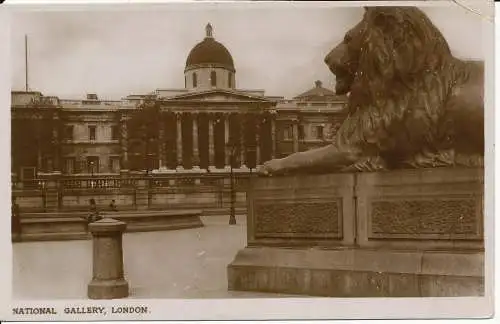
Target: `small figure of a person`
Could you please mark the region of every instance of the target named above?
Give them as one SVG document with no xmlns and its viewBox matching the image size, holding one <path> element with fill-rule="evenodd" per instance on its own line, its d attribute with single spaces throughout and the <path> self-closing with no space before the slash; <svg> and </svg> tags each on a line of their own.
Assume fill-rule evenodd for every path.
<svg viewBox="0 0 500 324">
<path fill-rule="evenodd" d="M 11 233 L 13 237 L 16 236 L 20 237 L 21 233 L 21 227 L 20 212 L 20 208 L 18 204 L 17 205 L 16 197 L 12 197 L 11 216 Z"/>
<path fill-rule="evenodd" d="M 94 198 L 92 198 L 89 200 L 90 206 L 90 212 L 87 220 L 89 224 L 90 223 L 95 222 L 103 218 L 102 217 L 100 214 L 98 209 Z"/>
<path fill-rule="evenodd" d="M 117 208 L 116 204 L 114 199 L 110 202 L 109 207 L 111 211 L 118 211 Z"/>
</svg>

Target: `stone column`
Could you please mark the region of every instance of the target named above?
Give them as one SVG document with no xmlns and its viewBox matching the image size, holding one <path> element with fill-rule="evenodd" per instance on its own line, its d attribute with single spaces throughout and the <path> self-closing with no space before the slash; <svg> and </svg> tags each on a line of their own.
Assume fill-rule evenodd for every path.
<svg viewBox="0 0 500 324">
<path fill-rule="evenodd" d="M 298 122 L 296 119 L 293 123 L 293 131 L 292 129 L 293 137 L 293 152 L 295 153 L 299 151 L 299 147 L 298 132 Z"/>
<path fill-rule="evenodd" d="M 245 157 L 245 124 L 246 118 L 243 117 L 246 115 L 242 115 L 241 114 L 242 118 L 240 125 L 240 166 L 242 166 L 246 164 Z"/>
<path fill-rule="evenodd" d="M 256 144 L 256 166 L 260 165 L 261 161 L 261 154 L 260 141 L 261 117 L 262 116 L 258 115 L 256 125 L 256 132 L 255 136 Z"/>
<path fill-rule="evenodd" d="M 199 167 L 200 161 L 199 155 L 198 138 L 198 116 L 197 112 L 192 114 L 192 118 L 193 142 L 193 163 L 192 163 L 194 168 Z"/>
<path fill-rule="evenodd" d="M 120 132 L 121 164 L 121 170 L 123 171 L 127 171 L 129 167 L 128 158 L 128 137 L 127 120 L 123 115 L 120 120 Z"/>
<path fill-rule="evenodd" d="M 91 281 L 88 285 L 88 297 L 91 299 L 111 299 L 128 297 L 129 293 L 129 286 L 124 277 L 123 262 L 123 258 L 122 235 L 126 228 L 126 223 L 109 218 L 105 218 L 96 222 L 89 224 L 89 229 L 93 237 L 93 277 Z"/>
<path fill-rule="evenodd" d="M 231 149 L 229 146 L 229 134 L 230 130 L 229 125 L 229 119 L 231 115 L 229 114 L 225 114 L 224 117 L 224 130 L 225 142 L 224 140 L 225 146 L 225 151 L 224 149 L 225 155 L 225 166 L 229 166 L 230 164 L 230 159 Z"/>
<path fill-rule="evenodd" d="M 183 169 L 183 157 L 182 136 L 182 116 L 181 112 L 176 114 L 177 126 L 177 135 L 176 139 L 177 151 L 177 169 Z"/>
<path fill-rule="evenodd" d="M 209 135 L 208 133 L 209 141 L 209 162 L 208 160 L 209 169 L 214 167 L 215 161 L 214 150 L 215 152 L 214 141 L 214 131 L 213 118 L 215 115 L 208 114 L 208 127 Z"/>
<path fill-rule="evenodd" d="M 271 150 L 271 158 L 274 159 L 275 159 L 276 155 L 276 133 L 275 120 L 274 116 L 271 116 L 271 145 L 272 143 Z"/>
<path fill-rule="evenodd" d="M 165 143 L 165 121 L 163 117 L 164 117 L 162 113 L 160 113 L 159 128 L 158 149 L 158 155 L 159 169 L 163 169 L 165 165 L 165 149 L 164 151 Z"/>
</svg>

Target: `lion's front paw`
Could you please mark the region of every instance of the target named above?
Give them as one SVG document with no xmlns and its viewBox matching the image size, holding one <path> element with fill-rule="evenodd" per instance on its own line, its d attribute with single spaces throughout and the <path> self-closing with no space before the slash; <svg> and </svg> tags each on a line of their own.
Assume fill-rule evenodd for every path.
<svg viewBox="0 0 500 324">
<path fill-rule="evenodd" d="M 276 159 L 265 162 L 263 165 L 259 166 L 257 172 L 262 175 L 266 175 L 267 176 L 279 173 L 283 171 L 281 160 L 277 159 Z"/>
</svg>

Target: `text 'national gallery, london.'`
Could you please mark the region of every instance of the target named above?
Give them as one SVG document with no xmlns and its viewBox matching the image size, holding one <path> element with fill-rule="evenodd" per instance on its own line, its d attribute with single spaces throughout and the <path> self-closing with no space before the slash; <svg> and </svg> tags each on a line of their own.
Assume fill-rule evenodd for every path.
<svg viewBox="0 0 500 324">
<path fill-rule="evenodd" d="M 323 87 L 321 81 L 316 81 L 313 88 L 289 100 L 279 97 L 266 96 L 263 90 L 244 90 L 236 88 L 236 71 L 232 56 L 225 46 L 214 39 L 212 27 L 208 23 L 205 38 L 192 48 L 187 58 L 184 73 L 185 89 L 159 89 L 145 95 L 130 95 L 118 101 L 100 100 L 98 94 L 87 94 L 84 100 L 69 100 L 43 94 L 36 91 L 12 91 L 11 113 L 12 117 L 12 174 L 19 180 L 38 177 L 47 174 L 117 174 L 124 171 L 161 173 L 203 171 L 214 172 L 228 170 L 231 166 L 242 171 L 248 171 L 270 159 L 282 157 L 295 152 L 323 146 L 334 139 L 335 134 L 346 114 L 345 107 L 346 99 Z"/>
</svg>

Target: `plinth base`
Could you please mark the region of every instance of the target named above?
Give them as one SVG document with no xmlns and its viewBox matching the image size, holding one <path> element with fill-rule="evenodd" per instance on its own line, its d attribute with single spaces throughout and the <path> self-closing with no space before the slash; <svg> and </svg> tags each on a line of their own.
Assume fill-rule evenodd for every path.
<svg viewBox="0 0 500 324">
<path fill-rule="evenodd" d="M 128 283 L 125 279 L 111 280 L 101 280 L 93 279 L 88 285 L 88 298 L 93 299 L 113 299 L 124 298 L 129 296 L 129 287 Z"/>
<path fill-rule="evenodd" d="M 21 234 L 17 233 L 13 233 L 11 237 L 11 241 L 14 242 L 21 242 Z"/>
<path fill-rule="evenodd" d="M 484 252 L 437 252 L 349 249 L 330 250 L 312 249 L 291 249 L 257 247 L 240 250 L 234 260 L 228 267 L 228 290 L 267 292 L 332 297 L 439 297 L 484 296 Z"/>
</svg>

